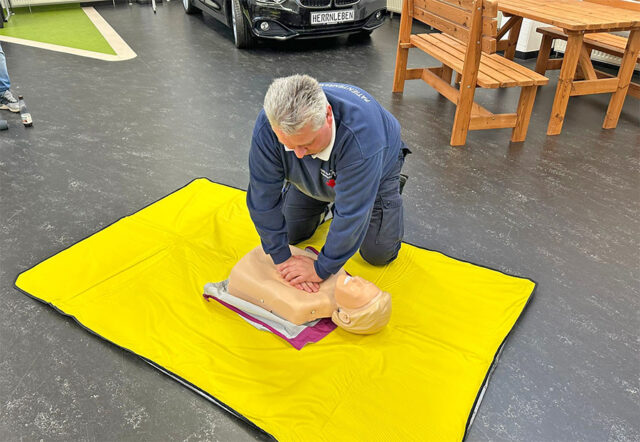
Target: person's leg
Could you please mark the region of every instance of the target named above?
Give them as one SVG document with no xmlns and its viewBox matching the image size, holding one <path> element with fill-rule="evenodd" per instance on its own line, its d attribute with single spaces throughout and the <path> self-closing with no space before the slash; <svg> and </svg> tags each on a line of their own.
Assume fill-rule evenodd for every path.
<svg viewBox="0 0 640 442">
<path fill-rule="evenodd" d="M 5 55 L 0 44 L 0 109 L 7 109 L 13 112 L 19 112 L 20 109 L 18 100 L 13 96 L 10 90 L 10 82 L 6 64 Z"/>
<path fill-rule="evenodd" d="M 2 48 L 0 43 L 0 94 L 5 93 L 3 92 L 10 89 L 10 81 L 7 68 L 5 55 Z"/>
<path fill-rule="evenodd" d="M 311 237 L 323 219 L 328 203 L 311 198 L 300 191 L 293 185 L 289 184 L 285 190 L 284 199 L 283 211 L 287 225 L 289 242 L 291 244 L 296 244 Z"/>
<path fill-rule="evenodd" d="M 398 160 L 394 174 L 380 185 L 374 206 L 369 226 L 363 242 L 360 247 L 360 255 L 369 263 L 376 266 L 385 265 L 396 259 L 401 246 L 404 230 L 402 197 L 400 193 L 400 174 L 406 153 L 402 152 Z"/>
</svg>

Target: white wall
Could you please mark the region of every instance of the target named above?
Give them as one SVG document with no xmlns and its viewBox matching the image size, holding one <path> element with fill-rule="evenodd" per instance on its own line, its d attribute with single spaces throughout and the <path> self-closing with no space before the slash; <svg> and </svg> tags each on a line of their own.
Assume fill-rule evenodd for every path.
<svg viewBox="0 0 640 442">
<path fill-rule="evenodd" d="M 530 52 L 539 50 L 542 35 L 536 32 L 536 28 L 540 26 L 548 26 L 548 25 L 527 19 L 523 19 L 519 37 L 516 47 L 516 50 L 522 52 Z M 500 26 L 502 26 L 506 23 L 508 19 L 500 14 Z"/>
</svg>

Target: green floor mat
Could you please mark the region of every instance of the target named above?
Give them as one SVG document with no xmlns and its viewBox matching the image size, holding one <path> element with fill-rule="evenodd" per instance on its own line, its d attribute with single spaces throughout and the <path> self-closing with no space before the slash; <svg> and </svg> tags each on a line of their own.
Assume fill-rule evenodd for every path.
<svg viewBox="0 0 640 442">
<path fill-rule="evenodd" d="M 28 8 L 14 8 L 15 13 L 0 31 L 0 36 L 4 36 L 18 38 L 107 54 L 116 55 L 116 53 L 93 23 L 81 8 L 79 4 L 64 4 L 66 5 L 43 6 L 32 7 L 30 12 Z"/>
</svg>

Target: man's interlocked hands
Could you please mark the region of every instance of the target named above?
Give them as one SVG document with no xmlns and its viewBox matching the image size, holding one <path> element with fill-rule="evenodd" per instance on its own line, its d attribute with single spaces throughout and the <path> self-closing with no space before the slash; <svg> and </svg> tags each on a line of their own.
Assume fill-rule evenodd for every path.
<svg viewBox="0 0 640 442">
<path fill-rule="evenodd" d="M 314 265 L 314 259 L 305 256 L 297 255 L 293 255 L 281 264 L 275 265 L 280 274 L 288 283 L 297 288 L 313 294 L 318 291 L 323 280 L 316 273 Z"/>
</svg>

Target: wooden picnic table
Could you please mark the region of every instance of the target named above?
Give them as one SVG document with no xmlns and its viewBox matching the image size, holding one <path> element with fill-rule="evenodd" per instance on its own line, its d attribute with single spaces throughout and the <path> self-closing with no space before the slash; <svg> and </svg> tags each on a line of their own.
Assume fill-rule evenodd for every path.
<svg viewBox="0 0 640 442">
<path fill-rule="evenodd" d="M 498 0 L 498 9 L 510 17 L 498 34 L 498 40 L 511 30 L 508 40 L 498 42 L 498 50 L 504 50 L 507 58 L 513 58 L 522 20 L 526 18 L 562 28 L 568 37 L 565 53 L 560 72 L 551 115 L 547 131 L 548 135 L 560 134 L 570 96 L 600 93 L 612 93 L 606 116 L 603 125 L 605 129 L 615 128 L 619 118 L 640 49 L 640 12 L 617 8 L 607 5 L 607 0 L 600 0 L 596 3 L 577 0 Z M 622 31 L 631 31 L 617 78 L 598 78 L 594 72 L 590 59 L 590 52 L 583 45 L 584 33 Z M 579 60 L 586 80 L 574 80 Z"/>
</svg>

